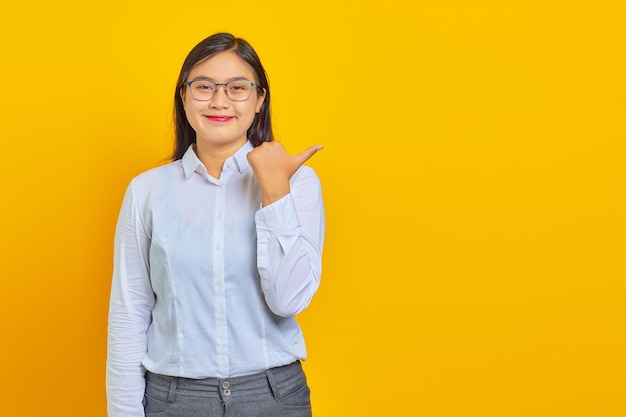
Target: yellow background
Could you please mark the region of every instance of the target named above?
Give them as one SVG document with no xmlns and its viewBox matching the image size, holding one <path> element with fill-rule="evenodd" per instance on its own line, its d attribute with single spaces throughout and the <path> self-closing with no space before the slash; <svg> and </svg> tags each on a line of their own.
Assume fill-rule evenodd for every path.
<svg viewBox="0 0 626 417">
<path fill-rule="evenodd" d="M 270 77 L 276 134 L 292 153 L 319 142 L 326 148 L 310 162 L 322 179 L 328 219 L 322 287 L 310 308 L 300 317 L 309 347 L 308 373 L 316 417 L 415 416 L 441 417 L 626 416 L 626 303 L 625 96 L 626 3 L 620 0 L 436 1 L 314 1 L 165 2 L 112 0 L 105 2 L 4 2 L 0 9 L 0 109 L 3 158 L 0 177 L 1 211 L 0 347 L 2 415 L 44 417 L 105 417 L 104 372 L 107 306 L 111 272 L 113 232 L 124 189 L 133 176 L 162 162 L 171 149 L 172 129 L 170 118 L 174 84 L 183 58 L 199 40 L 217 31 L 230 31 L 249 40 L 260 53 Z"/>
</svg>

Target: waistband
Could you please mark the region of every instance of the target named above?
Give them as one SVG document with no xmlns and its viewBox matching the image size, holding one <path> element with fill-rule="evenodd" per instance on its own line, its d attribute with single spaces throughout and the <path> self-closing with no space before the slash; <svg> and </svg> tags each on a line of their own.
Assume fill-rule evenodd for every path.
<svg viewBox="0 0 626 417">
<path fill-rule="evenodd" d="M 250 375 L 228 378 L 211 378 L 195 379 L 162 375 L 153 373 L 149 371 L 146 372 L 146 392 L 157 391 L 167 395 L 169 401 L 177 395 L 201 397 L 230 397 L 233 393 L 237 396 L 247 396 L 270 392 L 275 398 L 279 398 L 281 389 L 293 383 L 298 379 L 306 380 L 300 361 L 296 361 L 288 365 L 272 368 L 268 370 Z"/>
</svg>

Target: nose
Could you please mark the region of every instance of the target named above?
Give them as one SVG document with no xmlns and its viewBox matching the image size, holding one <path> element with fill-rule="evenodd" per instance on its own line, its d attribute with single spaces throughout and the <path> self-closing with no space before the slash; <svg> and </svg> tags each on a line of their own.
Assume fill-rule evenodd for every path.
<svg viewBox="0 0 626 417">
<path fill-rule="evenodd" d="M 230 106 L 230 101 L 226 92 L 226 86 L 222 85 L 218 85 L 214 96 L 210 102 L 210 107 L 220 108 L 224 108 Z"/>
</svg>

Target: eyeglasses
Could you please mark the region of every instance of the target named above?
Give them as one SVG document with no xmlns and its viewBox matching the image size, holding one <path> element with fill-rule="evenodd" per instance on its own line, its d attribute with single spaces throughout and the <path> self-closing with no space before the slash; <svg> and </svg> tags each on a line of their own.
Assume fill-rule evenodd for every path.
<svg viewBox="0 0 626 417">
<path fill-rule="evenodd" d="M 246 101 L 251 97 L 252 91 L 256 84 L 254 82 L 243 79 L 232 80 L 227 83 L 217 83 L 207 80 L 194 80 L 184 83 L 184 85 L 188 85 L 193 98 L 198 101 L 210 101 L 215 95 L 219 86 L 224 86 L 228 98 L 233 101 Z"/>
</svg>

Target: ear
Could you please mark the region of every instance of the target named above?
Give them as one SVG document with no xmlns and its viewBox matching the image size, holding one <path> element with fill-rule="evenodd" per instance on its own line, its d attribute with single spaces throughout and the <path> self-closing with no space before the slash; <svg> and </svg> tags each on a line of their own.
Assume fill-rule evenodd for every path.
<svg viewBox="0 0 626 417">
<path fill-rule="evenodd" d="M 184 85 L 179 91 L 180 96 L 182 101 L 182 104 L 185 111 L 186 111 L 186 90 L 187 90 Z"/>
<path fill-rule="evenodd" d="M 263 89 L 263 94 L 257 94 L 256 110 L 256 113 L 259 113 L 262 106 L 264 102 L 266 95 L 266 91 L 267 90 Z"/>
</svg>

